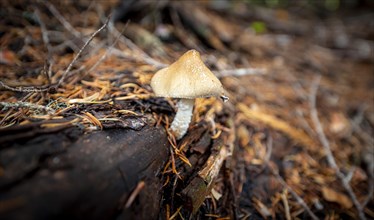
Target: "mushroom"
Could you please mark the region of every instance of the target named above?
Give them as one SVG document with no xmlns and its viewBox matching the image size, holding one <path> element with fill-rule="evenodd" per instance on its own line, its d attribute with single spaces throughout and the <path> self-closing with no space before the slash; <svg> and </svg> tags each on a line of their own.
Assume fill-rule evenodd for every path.
<svg viewBox="0 0 374 220">
<path fill-rule="evenodd" d="M 205 97 L 212 97 L 210 96 L 220 97 L 225 101 L 229 100 L 224 94 L 224 90 L 222 84 L 212 72 L 206 67 L 201 59 L 199 52 L 195 50 L 189 50 L 184 54 L 175 62 L 169 66 L 158 71 L 153 77 L 151 81 L 151 86 L 156 96 L 162 97 L 181 98 L 177 104 L 178 109 L 175 117 L 170 127 L 170 129 L 178 140 L 184 136 L 188 129 L 192 117 L 194 102 L 194 98 Z"/>
</svg>

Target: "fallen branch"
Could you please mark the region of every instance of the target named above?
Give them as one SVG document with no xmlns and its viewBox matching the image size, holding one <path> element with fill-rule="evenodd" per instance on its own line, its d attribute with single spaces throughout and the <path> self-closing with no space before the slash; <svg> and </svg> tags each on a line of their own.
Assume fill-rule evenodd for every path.
<svg viewBox="0 0 374 220">
<path fill-rule="evenodd" d="M 340 170 L 336 163 L 334 156 L 333 156 L 329 142 L 323 130 L 323 128 L 319 119 L 317 110 L 316 105 L 316 98 L 319 85 L 322 76 L 318 76 L 312 83 L 311 90 L 309 95 L 310 107 L 310 111 L 311 119 L 316 131 L 318 138 L 322 145 L 324 149 L 327 159 L 329 165 L 335 172 L 337 176 L 341 181 L 344 188 L 346 190 L 354 204 L 358 212 L 360 219 L 362 220 L 366 219 L 363 209 L 363 207 L 359 202 L 356 197 L 349 183 L 349 179 L 345 177 L 345 176 Z"/>
</svg>

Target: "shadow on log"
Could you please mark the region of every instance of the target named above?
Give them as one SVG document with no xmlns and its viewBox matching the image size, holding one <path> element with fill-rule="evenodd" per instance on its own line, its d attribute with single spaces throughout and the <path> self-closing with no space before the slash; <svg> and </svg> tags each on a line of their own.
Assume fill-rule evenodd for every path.
<svg viewBox="0 0 374 220">
<path fill-rule="evenodd" d="M 27 140 L 19 140 L 10 142 L 0 148 L 0 219 L 135 219 L 156 219 L 159 211 L 160 194 L 162 185 L 157 175 L 159 170 L 168 157 L 167 137 L 163 129 L 145 126 L 141 131 L 118 129 L 99 131 L 88 134 L 84 134 L 78 127 L 71 127 L 55 133 L 42 134 Z M 141 181 L 145 183 L 144 187 L 139 193 L 129 208 L 125 208 L 125 204 L 133 191 Z"/>
</svg>

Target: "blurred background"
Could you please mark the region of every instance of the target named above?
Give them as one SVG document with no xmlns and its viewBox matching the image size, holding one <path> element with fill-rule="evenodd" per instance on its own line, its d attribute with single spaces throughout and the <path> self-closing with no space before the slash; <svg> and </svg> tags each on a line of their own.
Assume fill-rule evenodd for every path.
<svg viewBox="0 0 374 220">
<path fill-rule="evenodd" d="M 0 110 L 0 155 L 0 215 L 14 220 L 22 210 L 37 219 L 39 211 L 45 210 L 42 219 L 68 212 L 79 219 L 86 215 L 92 219 L 138 217 L 136 218 L 181 219 L 370 219 L 374 218 L 373 202 L 374 142 L 373 138 L 374 124 L 374 1 L 370 0 L 229 0 L 173 1 L 163 0 L 49 1 L 1 0 L 0 5 Z M 117 201 L 128 197 L 139 184 L 130 184 L 123 197 L 113 196 L 103 212 L 94 214 L 90 211 L 101 204 L 88 197 L 82 201 L 91 201 L 88 209 L 67 206 L 80 199 L 61 198 L 53 210 L 38 205 L 39 199 L 51 192 L 50 205 L 56 200 L 56 189 L 35 192 L 25 186 L 52 181 L 41 178 L 44 170 L 55 177 L 60 170 L 74 170 L 79 164 L 57 167 L 45 161 L 69 154 L 80 135 L 100 130 L 131 129 L 141 133 L 143 127 L 151 126 L 163 131 L 175 114 L 175 100 L 153 97 L 150 80 L 156 71 L 169 65 L 189 49 L 198 49 L 204 62 L 222 82 L 230 101 L 225 103 L 213 98 L 197 100 L 188 136 L 179 143 L 168 142 L 164 132 L 160 139 L 167 144 L 176 145 L 155 170 L 162 170 L 152 182 L 160 182 L 153 190 L 161 194 L 148 200 L 135 199 L 134 207 L 118 208 Z M 218 145 L 228 148 L 219 167 L 213 183 L 202 193 L 204 199 L 198 203 L 187 191 L 209 158 L 217 159 Z M 79 127 L 81 133 L 67 133 L 65 129 L 45 130 L 51 126 L 40 126 L 50 120 L 77 120 L 68 123 L 68 127 Z M 69 136 L 60 153 L 50 152 L 50 146 L 58 142 L 46 134 Z M 133 178 L 134 182 L 146 180 L 144 176 Z M 77 53 L 79 58 L 67 69 Z M 73 190 L 76 178 L 69 179 Z M 35 201 L 33 206 L 23 201 Z M 104 29 L 93 36 L 100 27 Z M 109 122 L 104 118 L 116 118 Z"/>
</svg>

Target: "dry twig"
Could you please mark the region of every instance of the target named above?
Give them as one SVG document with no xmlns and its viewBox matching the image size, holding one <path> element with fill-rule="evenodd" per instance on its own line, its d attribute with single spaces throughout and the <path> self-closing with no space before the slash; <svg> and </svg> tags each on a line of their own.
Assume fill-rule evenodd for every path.
<svg viewBox="0 0 374 220">
<path fill-rule="evenodd" d="M 313 220 L 317 220 L 319 219 L 311 210 L 303 199 L 293 190 L 279 174 L 280 173 L 269 165 L 268 166 L 269 168 L 273 174 L 281 184 L 281 185 L 289 191 L 296 200 L 307 212 Z"/>
<path fill-rule="evenodd" d="M 78 58 L 79 58 L 81 54 L 86 48 L 97 34 L 103 30 L 105 28 L 106 28 L 110 20 L 110 15 L 107 19 L 107 20 L 99 29 L 95 31 L 85 43 L 81 49 L 79 51 L 67 68 L 58 82 L 56 86 L 57 87 L 63 83 L 66 77 L 66 76 L 69 72 Z"/>
<path fill-rule="evenodd" d="M 281 194 L 281 198 L 284 205 L 285 212 L 286 218 L 287 220 L 291 220 L 290 208 L 289 207 L 287 196 L 287 190 L 286 190 Z"/>
<path fill-rule="evenodd" d="M 92 71 L 101 63 L 107 58 L 108 54 L 110 54 L 114 47 L 114 46 L 118 41 L 122 35 L 129 23 L 130 22 L 126 22 L 126 23 L 124 27 L 120 33 L 115 39 L 111 45 L 108 50 L 105 51 L 105 52 L 100 58 L 87 72 L 88 73 Z"/>
<path fill-rule="evenodd" d="M 81 34 L 76 30 L 73 27 L 60 13 L 52 4 L 47 1 L 43 2 L 45 5 L 50 11 L 59 21 L 66 29 L 76 37 L 79 38 L 81 38 Z"/>
<path fill-rule="evenodd" d="M 57 84 L 53 85 L 41 86 L 22 86 L 12 87 L 7 85 L 3 82 L 0 79 L 0 86 L 1 86 L 11 91 L 20 92 L 44 92 L 49 90 L 52 88 L 56 88 L 60 86 L 63 82 L 75 63 L 82 53 L 87 47 L 91 42 L 95 36 L 105 28 L 106 28 L 110 20 L 110 16 L 109 16 L 104 24 L 97 30 L 92 34 L 82 47 L 74 58 L 70 63 L 66 69 L 57 83 Z M 54 7 L 54 6 L 49 3 L 45 3 L 47 6 L 51 11 L 60 21 L 67 29 L 73 33 L 74 33 L 75 30 L 73 28 L 62 16 Z M 48 42 L 48 40 L 43 37 L 43 40 L 47 40 L 45 41 Z"/>
<path fill-rule="evenodd" d="M 271 166 L 269 162 L 270 160 L 271 155 L 273 146 L 273 142 L 271 138 L 271 136 L 266 145 L 267 147 L 267 152 L 264 159 L 265 165 L 266 166 L 269 168 L 272 173 L 277 179 L 281 184 L 282 186 L 288 190 L 296 200 L 307 212 L 311 217 L 314 220 L 318 220 L 318 218 L 311 210 L 303 199 L 293 190 L 279 174 L 279 171 Z"/>
<path fill-rule="evenodd" d="M 48 59 L 50 59 L 51 51 L 52 51 L 51 48 L 52 48 L 50 44 L 48 33 L 46 26 L 42 19 L 40 12 L 40 11 L 37 7 L 36 9 L 35 7 L 34 12 L 37 18 L 40 25 L 42 35 L 42 39 L 47 49 L 48 57 Z"/>
<path fill-rule="evenodd" d="M 0 86 L 8 90 L 16 92 L 45 92 L 49 90 L 50 88 L 50 86 L 21 86 L 13 87 L 6 84 L 2 81 L 0 79 Z"/>
<path fill-rule="evenodd" d="M 322 145 L 324 149 L 327 159 L 329 165 L 335 172 L 337 176 L 341 181 L 344 188 L 346 190 L 354 204 L 358 212 L 360 219 L 362 220 L 366 219 L 363 209 L 363 207 L 359 202 L 350 185 L 349 180 L 340 170 L 336 163 L 334 156 L 333 156 L 329 142 L 324 132 L 320 121 L 318 116 L 318 112 L 316 106 L 316 101 L 317 93 L 321 78 L 319 75 L 313 82 L 311 88 L 310 95 L 309 93 L 310 111 L 311 119 L 316 131 L 318 138 Z"/>
<path fill-rule="evenodd" d="M 2 107 L 6 109 L 9 108 L 24 108 L 40 110 L 50 113 L 54 113 L 55 112 L 52 108 L 40 105 L 27 102 L 23 102 L 20 101 L 12 103 L 8 102 L 0 102 L 0 106 L 4 106 Z"/>
<path fill-rule="evenodd" d="M 121 36 L 119 40 L 123 43 L 130 49 L 134 51 L 138 51 L 142 56 L 142 60 L 148 64 L 154 66 L 158 68 L 163 68 L 167 66 L 167 65 L 156 60 L 152 58 L 145 52 L 141 49 L 129 39 L 124 36 L 115 28 L 113 23 L 109 23 L 108 27 L 111 33 L 116 36 Z M 117 49 L 113 49 L 113 53 L 121 57 L 126 57 L 124 53 L 121 51 Z M 135 58 L 137 57 L 133 57 L 131 58 Z"/>
</svg>

